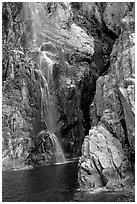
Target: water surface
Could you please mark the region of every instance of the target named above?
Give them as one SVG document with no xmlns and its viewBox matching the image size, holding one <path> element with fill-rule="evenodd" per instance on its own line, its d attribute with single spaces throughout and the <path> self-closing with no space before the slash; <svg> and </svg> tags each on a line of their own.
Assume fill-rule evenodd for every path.
<svg viewBox="0 0 137 204">
<path fill-rule="evenodd" d="M 2 180 L 3 180 L 2 190 L 3 192 L 2 194 L 3 200 L 8 202 L 12 201 L 16 202 L 21 201 L 27 202 L 29 201 L 33 202 L 54 201 L 68 201 L 73 200 L 74 195 L 77 187 L 77 171 L 78 169 L 76 161 L 75 163 L 62 164 L 62 165 L 47 166 L 39 167 L 31 170 L 15 171 L 11 171 L 3 172 Z"/>
<path fill-rule="evenodd" d="M 77 179 L 78 171 L 78 166 L 76 161 L 71 163 L 61 164 L 62 165 L 44 166 L 29 170 L 11 171 L 7 171 L 3 172 L 2 183 L 2 197 L 3 201 L 10 202 L 21 202 L 19 201 L 26 202 L 65 202 L 71 201 L 82 202 L 134 202 L 134 197 L 133 193 L 128 192 L 124 190 L 120 191 L 113 191 L 97 192 L 97 193 L 78 191 L 78 183 Z"/>
</svg>

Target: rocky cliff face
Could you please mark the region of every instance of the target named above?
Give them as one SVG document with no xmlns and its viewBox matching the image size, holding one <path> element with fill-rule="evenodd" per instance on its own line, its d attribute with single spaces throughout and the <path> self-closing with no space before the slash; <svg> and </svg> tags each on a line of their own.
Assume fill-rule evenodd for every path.
<svg viewBox="0 0 137 204">
<path fill-rule="evenodd" d="M 90 109 L 91 125 L 92 127 L 89 132 L 89 135 L 85 137 L 82 150 L 83 152 L 80 161 L 80 175 L 79 175 L 81 186 L 90 188 L 107 185 L 105 186 L 111 187 L 115 185 L 123 185 L 123 181 L 127 180 L 126 173 L 126 169 L 134 171 L 134 149 L 135 151 L 134 142 L 135 114 L 134 110 L 135 106 L 135 68 L 135 60 L 134 23 L 134 8 L 127 10 L 127 5 L 123 3 L 122 5 L 118 3 L 108 3 L 104 10 L 103 15 L 104 20 L 110 29 L 114 32 L 119 35 L 113 47 L 110 57 L 110 66 L 107 74 L 98 78 L 96 82 L 96 92 L 93 103 L 91 104 Z M 118 18 L 117 29 L 115 26 L 115 20 Z M 121 9 L 123 13 L 118 14 Z M 113 15 L 114 19 L 108 17 Z M 118 11 L 114 10 L 119 7 Z"/>
<path fill-rule="evenodd" d="M 3 114 L 3 149 L 4 160 L 13 158 L 12 160 L 22 157 L 23 162 L 30 147 L 36 147 L 37 139 L 37 134 L 42 130 L 49 130 L 61 139 L 66 155 L 70 157 L 82 155 L 81 161 L 86 162 L 83 159 L 83 154 L 86 149 L 81 151 L 82 143 L 84 148 L 87 137 L 84 139 L 91 127 L 96 130 L 97 134 L 102 134 L 101 138 L 109 159 L 110 165 L 108 171 L 113 168 L 117 173 L 123 162 L 124 154 L 121 148 L 119 140 L 124 147 L 126 143 L 130 149 L 134 142 L 133 130 L 134 112 L 134 73 L 133 69 L 134 61 L 133 55 L 134 49 L 134 20 L 133 3 L 98 3 L 74 2 L 70 3 L 44 2 L 42 3 L 4 3 L 3 6 Z M 101 127 L 106 131 L 110 140 L 110 149 L 119 149 L 119 159 L 118 164 L 113 161 L 111 153 L 108 152 L 107 139 L 103 132 L 99 132 Z M 90 135 L 94 140 L 95 135 L 94 132 L 89 134 L 88 146 L 90 143 Z M 100 149 L 95 159 L 96 160 L 102 157 Z M 39 146 L 39 152 L 42 152 L 42 146 Z M 81 163 L 82 169 L 87 168 Z M 89 159 L 92 163 L 92 155 Z M 9 50 L 5 49 L 8 44 Z M 99 176 L 105 173 L 98 173 Z M 115 170 L 115 164 L 118 170 Z M 80 179 L 82 181 L 82 172 Z M 97 141 L 101 141 L 98 137 Z M 85 154 L 89 155 L 89 151 Z M 88 172 L 85 177 L 86 180 Z"/>
</svg>

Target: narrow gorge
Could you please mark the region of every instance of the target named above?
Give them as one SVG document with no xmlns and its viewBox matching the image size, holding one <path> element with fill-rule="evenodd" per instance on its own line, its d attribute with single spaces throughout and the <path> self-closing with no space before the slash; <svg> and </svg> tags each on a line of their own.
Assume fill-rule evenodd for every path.
<svg viewBox="0 0 137 204">
<path fill-rule="evenodd" d="M 3 171 L 10 170 L 31 169 L 39 166 L 52 165 L 56 163 L 61 163 L 73 160 L 78 160 L 78 181 L 80 189 L 85 190 L 92 190 L 104 187 L 111 189 L 128 186 L 134 186 L 135 166 L 135 2 L 111 2 L 113 3 L 104 2 L 3 2 L 2 7 L 2 165 Z"/>
</svg>

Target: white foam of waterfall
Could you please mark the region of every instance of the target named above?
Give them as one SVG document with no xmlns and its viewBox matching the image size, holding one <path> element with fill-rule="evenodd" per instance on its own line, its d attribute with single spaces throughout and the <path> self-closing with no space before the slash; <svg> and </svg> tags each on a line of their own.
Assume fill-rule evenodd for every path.
<svg viewBox="0 0 137 204">
<path fill-rule="evenodd" d="M 50 134 L 50 139 L 51 139 L 54 146 L 55 152 L 56 163 L 62 163 L 66 162 L 66 158 L 65 157 L 62 149 L 58 139 L 54 134 Z"/>
</svg>

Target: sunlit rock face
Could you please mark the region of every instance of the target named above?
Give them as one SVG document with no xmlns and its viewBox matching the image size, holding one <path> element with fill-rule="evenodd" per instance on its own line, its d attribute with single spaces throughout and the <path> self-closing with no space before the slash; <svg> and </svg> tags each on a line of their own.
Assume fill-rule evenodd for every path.
<svg viewBox="0 0 137 204">
<path fill-rule="evenodd" d="M 80 164 L 79 179 L 81 187 L 90 189 L 91 188 L 96 188 L 102 186 L 112 187 L 117 186 L 123 186 L 123 179 L 126 179 L 126 170 L 134 171 L 134 166 L 135 134 L 135 110 L 134 112 L 135 104 L 135 62 L 134 19 L 134 5 L 127 11 L 121 14 L 117 25 L 120 26 L 121 32 L 113 47 L 110 58 L 110 66 L 107 74 L 98 78 L 96 82 L 96 93 L 93 102 L 90 107 L 90 112 L 91 128 L 88 136 L 85 137 L 82 149 L 82 156 L 80 159 Z M 107 14 L 111 13 L 112 10 L 115 11 L 115 6 L 119 7 L 118 13 L 122 8 L 127 8 L 126 4 L 122 3 L 122 5 L 118 3 L 108 3 L 104 12 L 106 12 L 107 8 L 111 6 L 111 10 Z M 109 21 L 110 21 L 109 25 L 112 30 L 118 34 L 116 30 L 113 30 L 114 21 L 110 17 Z M 129 159 L 130 163 L 128 162 L 127 158 Z"/>
<path fill-rule="evenodd" d="M 26 3 L 24 6 L 25 24 L 26 28 L 25 29 L 26 44 L 30 45 L 32 48 L 32 45 L 37 48 L 40 47 L 43 42 L 53 42 L 54 45 L 58 46 L 63 49 L 63 47 L 65 47 L 64 49 L 72 49 L 87 53 L 91 56 L 94 52 L 94 39 L 89 37 L 85 31 L 71 21 L 72 15 L 73 15 L 69 4 L 61 3 Z"/>
<path fill-rule="evenodd" d="M 98 126 L 91 128 L 89 132 L 89 136 L 85 136 L 84 143 L 82 147 L 82 156 L 80 159 L 80 173 L 79 171 L 80 186 L 83 188 L 96 188 L 101 187 L 107 185 L 107 186 L 120 184 L 121 179 L 125 176 L 124 175 L 121 169 L 124 169 L 124 153 L 122 149 L 122 147 L 120 143 L 106 128 L 101 122 Z"/>
<path fill-rule="evenodd" d="M 134 129 L 135 101 L 135 54 L 134 29 L 133 25 L 134 19 L 134 7 L 132 12 L 128 13 L 121 21 L 122 25 L 127 29 L 122 32 L 114 45 L 110 58 L 110 66 L 108 74 L 102 77 L 99 77 L 96 83 L 96 93 L 94 103 L 95 101 L 97 112 L 96 110 L 97 115 L 102 119 L 100 120 L 104 120 L 111 125 L 113 130 L 118 136 L 118 138 L 122 140 L 122 136 L 119 131 L 120 125 L 121 125 L 126 134 L 129 130 L 130 134 L 127 133 L 129 142 L 132 143 Z M 124 120 L 126 124 L 126 130 L 124 127 Z M 123 134 L 123 139 L 125 137 Z"/>
</svg>

